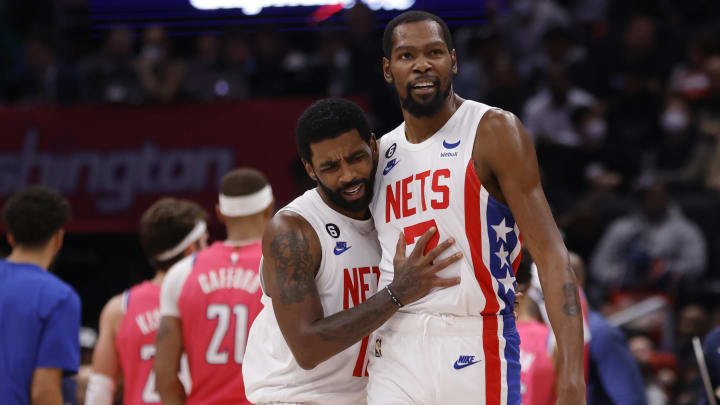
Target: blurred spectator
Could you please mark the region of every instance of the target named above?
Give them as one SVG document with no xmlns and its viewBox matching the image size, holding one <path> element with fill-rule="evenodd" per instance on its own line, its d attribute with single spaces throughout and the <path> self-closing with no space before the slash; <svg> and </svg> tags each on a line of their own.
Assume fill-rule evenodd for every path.
<svg viewBox="0 0 720 405">
<path fill-rule="evenodd" d="M 707 32 L 701 32 L 693 37 L 688 46 L 686 60 L 677 65 L 673 70 L 668 83 L 668 90 L 672 93 L 682 97 L 689 102 L 697 101 L 706 95 L 709 90 L 710 82 L 708 75 L 705 69 L 707 61 L 713 52 L 718 50 L 717 41 L 713 33 Z"/>
<path fill-rule="evenodd" d="M 241 99 L 249 97 L 249 90 L 247 82 L 246 63 L 249 56 L 249 49 L 244 39 L 238 35 L 230 36 L 224 46 L 224 54 L 221 54 L 221 43 L 217 36 L 210 34 L 204 34 L 197 38 L 195 46 L 195 54 L 188 66 L 186 79 L 184 83 L 184 92 L 186 96 L 193 100 L 206 102 L 221 99 Z"/>
<path fill-rule="evenodd" d="M 655 350 L 654 344 L 651 339 L 645 336 L 639 335 L 630 339 L 628 343 L 630 351 L 641 368 L 645 381 L 645 390 L 648 405 L 664 405 L 668 404 L 668 397 L 656 380 L 653 362 L 653 358 Z"/>
<path fill-rule="evenodd" d="M 608 70 L 605 75 L 611 87 L 616 90 L 621 89 L 627 85 L 623 84 L 627 72 L 634 72 L 642 82 L 640 86 L 649 89 L 656 94 L 661 91 L 662 82 L 668 74 L 672 61 L 667 58 L 660 43 L 657 23 L 655 19 L 648 15 L 639 14 L 631 17 L 626 25 L 620 43 L 613 46 L 604 61 L 607 65 Z"/>
<path fill-rule="evenodd" d="M 33 34 L 24 41 L 24 61 L 18 65 L 18 69 L 11 75 L 6 93 L 10 101 L 25 103 L 55 103 L 66 104 L 76 101 L 79 95 L 76 70 L 72 65 L 60 61 L 56 54 L 52 41 L 41 34 Z"/>
<path fill-rule="evenodd" d="M 709 90 L 707 96 L 700 101 L 700 105 L 698 109 L 698 122 L 699 130 L 704 139 L 702 143 L 705 148 L 706 158 L 705 158 L 707 170 L 705 174 L 704 183 L 708 188 L 720 191 L 720 78 L 720 55 L 715 55 L 707 61 L 706 69 L 710 82 Z"/>
<path fill-rule="evenodd" d="M 179 95 L 186 70 L 184 62 L 174 57 L 169 39 L 165 30 L 162 26 L 155 25 L 147 28 L 143 34 L 143 44 L 137 62 L 137 66 L 144 95 L 149 101 L 163 102 L 174 101 Z"/>
<path fill-rule="evenodd" d="M 658 131 L 658 120 L 663 102 L 641 72 L 626 71 L 620 78 L 622 84 L 619 92 L 611 101 L 608 107 L 607 118 L 608 129 L 601 162 L 604 167 L 621 175 L 624 186 L 630 185 L 640 172 L 642 165 L 637 153 L 650 149 Z"/>
<path fill-rule="evenodd" d="M 547 87 L 541 90 L 527 101 L 524 111 L 524 121 L 530 136 L 537 142 L 544 141 L 553 144 L 575 147 L 582 143 L 582 137 L 573 130 L 571 119 L 571 112 L 581 106 L 589 107 L 595 103 L 594 97 L 588 93 L 574 86 L 568 75 L 567 68 L 562 65 L 552 65 L 547 72 Z"/>
<path fill-rule="evenodd" d="M 587 89 L 593 88 L 590 84 L 594 78 L 594 74 L 590 69 L 586 62 L 587 54 L 585 48 L 576 43 L 569 28 L 563 27 L 555 27 L 548 30 L 543 37 L 542 46 L 543 53 L 538 53 L 528 66 L 523 68 L 528 70 L 528 76 L 533 82 L 541 78 L 545 71 L 555 65 L 562 65 L 567 67 L 568 75 L 573 83 Z"/>
<path fill-rule="evenodd" d="M 108 33 L 102 49 L 99 54 L 87 61 L 82 69 L 84 78 L 83 85 L 83 95 L 86 100 L 92 102 L 125 103 L 138 103 L 142 101 L 142 91 L 137 71 L 134 62 L 132 31 L 125 27 L 114 27 Z"/>
<path fill-rule="evenodd" d="M 293 93 L 290 83 L 286 68 L 292 68 L 292 60 L 287 61 L 285 46 L 278 33 L 268 26 L 257 33 L 255 37 L 255 44 L 254 49 L 257 55 L 257 67 L 250 75 L 251 93 L 256 97 L 268 97 L 288 95 Z"/>
<path fill-rule="evenodd" d="M 720 398 L 720 326 L 714 329 L 705 337 L 703 345 L 703 351 L 711 383 L 711 389 L 716 397 L 716 403 Z M 708 405 L 709 401 L 703 388 L 702 392 L 700 405 Z"/>
<path fill-rule="evenodd" d="M 517 116 L 524 116 L 524 105 L 527 95 L 523 83 L 518 74 L 507 52 L 501 51 L 498 54 L 492 66 L 490 74 L 490 86 L 486 99 L 488 104 L 513 112 Z"/>
<path fill-rule="evenodd" d="M 458 72 L 455 76 L 454 81 L 455 90 L 463 97 L 473 100 L 484 102 L 487 94 L 491 85 L 490 75 L 494 65 L 497 61 L 501 48 L 500 40 L 497 35 L 488 29 L 483 29 L 475 33 L 471 33 L 467 41 L 467 55 L 458 55 Z M 454 39 L 458 41 L 457 34 Z M 510 110 L 516 114 L 519 112 Z"/>
<path fill-rule="evenodd" d="M 588 319 L 591 339 L 589 345 L 588 388 L 587 405 L 647 405 L 645 393 L 636 389 L 644 384 L 638 365 L 630 352 L 626 338 L 621 330 L 610 325 L 598 311 L 588 308 Z M 586 273 L 584 261 L 575 252 L 569 252 L 570 262 L 580 287 L 584 289 L 586 285 Z"/>
<path fill-rule="evenodd" d="M 559 26 L 570 26 L 570 19 L 566 11 L 551 0 L 518 0 L 513 2 L 508 13 L 504 15 L 498 15 L 496 7 L 493 3 L 489 4 L 491 15 L 497 16 L 495 22 L 513 57 L 522 76 L 528 77 L 533 60 L 537 58 L 542 51 L 542 39 L 548 29 Z"/>
<path fill-rule="evenodd" d="M 678 362 L 679 373 L 678 374 L 678 380 L 675 385 L 674 403 L 681 405 L 695 405 L 700 401 L 701 381 L 698 366 L 692 344 L 692 338 L 705 336 L 708 331 L 708 323 L 709 317 L 708 313 L 702 306 L 695 304 L 690 304 L 683 307 L 679 312 L 677 321 L 674 352 Z"/>
<path fill-rule="evenodd" d="M 703 151 L 698 145 L 699 138 L 694 123 L 694 116 L 689 106 L 683 99 L 676 97 L 670 97 L 666 101 L 664 109 L 659 118 L 660 129 L 659 137 L 645 153 L 643 160 L 645 174 L 658 177 L 666 182 L 675 189 L 682 187 L 686 189 L 695 185 L 699 185 L 706 164 Z"/>
<path fill-rule="evenodd" d="M 611 223 L 596 248 L 591 261 L 591 271 L 594 278 L 612 291 L 620 289 L 635 288 L 656 290 L 660 289 L 672 293 L 677 291 L 679 281 L 694 281 L 705 272 L 706 259 L 706 243 L 696 224 L 687 219 L 678 207 L 671 203 L 667 186 L 661 182 L 650 180 L 641 186 L 641 201 L 637 211 L 620 218 Z"/>
</svg>

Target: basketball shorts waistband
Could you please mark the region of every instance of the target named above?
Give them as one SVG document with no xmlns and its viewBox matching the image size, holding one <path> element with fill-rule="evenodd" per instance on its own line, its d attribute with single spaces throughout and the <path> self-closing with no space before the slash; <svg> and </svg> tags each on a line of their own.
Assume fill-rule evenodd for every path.
<svg viewBox="0 0 720 405">
<path fill-rule="evenodd" d="M 494 318 L 503 322 L 502 327 L 505 333 L 515 330 L 515 319 L 513 314 L 508 314 L 468 316 L 464 316 L 429 314 L 401 312 L 396 312 L 378 331 L 386 331 L 395 333 L 415 335 L 452 336 L 477 336 L 486 334 L 497 336 L 498 328 L 493 328 L 490 330 L 485 330 L 484 325 L 489 319 Z"/>
</svg>

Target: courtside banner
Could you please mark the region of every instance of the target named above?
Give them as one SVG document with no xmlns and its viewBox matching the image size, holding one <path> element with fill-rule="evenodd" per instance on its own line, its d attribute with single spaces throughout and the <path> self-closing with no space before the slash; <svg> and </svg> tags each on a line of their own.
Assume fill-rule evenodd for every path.
<svg viewBox="0 0 720 405">
<path fill-rule="evenodd" d="M 16 190 L 30 184 L 44 184 L 58 190 L 72 203 L 73 219 L 68 227 L 71 232 L 135 232 L 142 212 L 159 197 L 168 196 L 187 198 L 198 202 L 214 216 L 219 182 L 223 174 L 235 167 L 252 166 L 266 174 L 272 184 L 277 206 L 282 206 L 303 191 L 297 172 L 297 155 L 294 137 L 295 124 L 301 112 L 315 100 L 309 99 L 267 100 L 227 103 L 160 106 L 80 106 L 68 107 L 46 106 L 0 109 L 0 204 Z"/>
</svg>

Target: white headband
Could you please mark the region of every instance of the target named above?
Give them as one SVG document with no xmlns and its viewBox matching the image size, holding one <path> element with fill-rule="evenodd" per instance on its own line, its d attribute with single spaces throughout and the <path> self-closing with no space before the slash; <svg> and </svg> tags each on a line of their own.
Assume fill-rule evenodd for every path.
<svg viewBox="0 0 720 405">
<path fill-rule="evenodd" d="M 272 189 L 269 184 L 260 190 L 252 194 L 241 196 L 227 196 L 223 194 L 219 194 L 219 209 L 222 214 L 229 217 L 235 217 L 252 215 L 260 212 L 268 207 L 273 200 Z"/>
<path fill-rule="evenodd" d="M 205 221 L 199 220 L 194 227 L 181 242 L 179 242 L 176 246 L 157 255 L 156 254 L 156 259 L 160 261 L 165 261 L 173 258 L 181 253 L 186 249 L 192 244 L 201 238 L 205 233 L 207 229 L 207 225 Z"/>
</svg>

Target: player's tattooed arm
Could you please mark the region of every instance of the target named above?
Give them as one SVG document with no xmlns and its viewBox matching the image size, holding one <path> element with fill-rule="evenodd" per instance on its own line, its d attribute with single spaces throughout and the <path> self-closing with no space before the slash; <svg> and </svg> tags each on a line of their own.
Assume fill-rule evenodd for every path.
<svg viewBox="0 0 720 405">
<path fill-rule="evenodd" d="M 304 301 L 306 297 L 317 293 L 314 283 L 314 277 L 315 273 L 313 256 L 310 252 L 310 243 L 302 230 L 291 229 L 276 234 L 270 243 L 270 249 L 268 260 L 274 261 L 276 280 L 279 292 L 279 299 L 287 305 Z"/>
<path fill-rule="evenodd" d="M 310 369 L 359 341 L 376 329 L 398 310 L 398 306 L 384 289 L 357 306 L 325 317 L 315 282 L 315 278 L 322 256 L 318 236 L 309 224 L 302 218 L 294 214 L 282 213 L 273 218 L 266 231 L 263 242 L 264 257 L 262 270 L 266 291 L 271 297 L 276 318 L 284 337 L 300 366 Z M 421 254 L 433 234 L 429 231 L 416 245 L 415 251 L 405 258 L 404 239 L 401 235 L 402 247 L 395 265 L 397 283 L 393 282 L 393 287 L 397 286 L 398 296 L 405 303 L 409 303 L 423 296 L 433 288 L 454 285 L 459 280 L 438 278 L 435 274 L 443 268 L 458 260 L 459 256 L 454 255 L 449 258 L 433 262 L 439 254 L 450 246 L 451 242 L 444 242 L 426 255 Z"/>
</svg>

